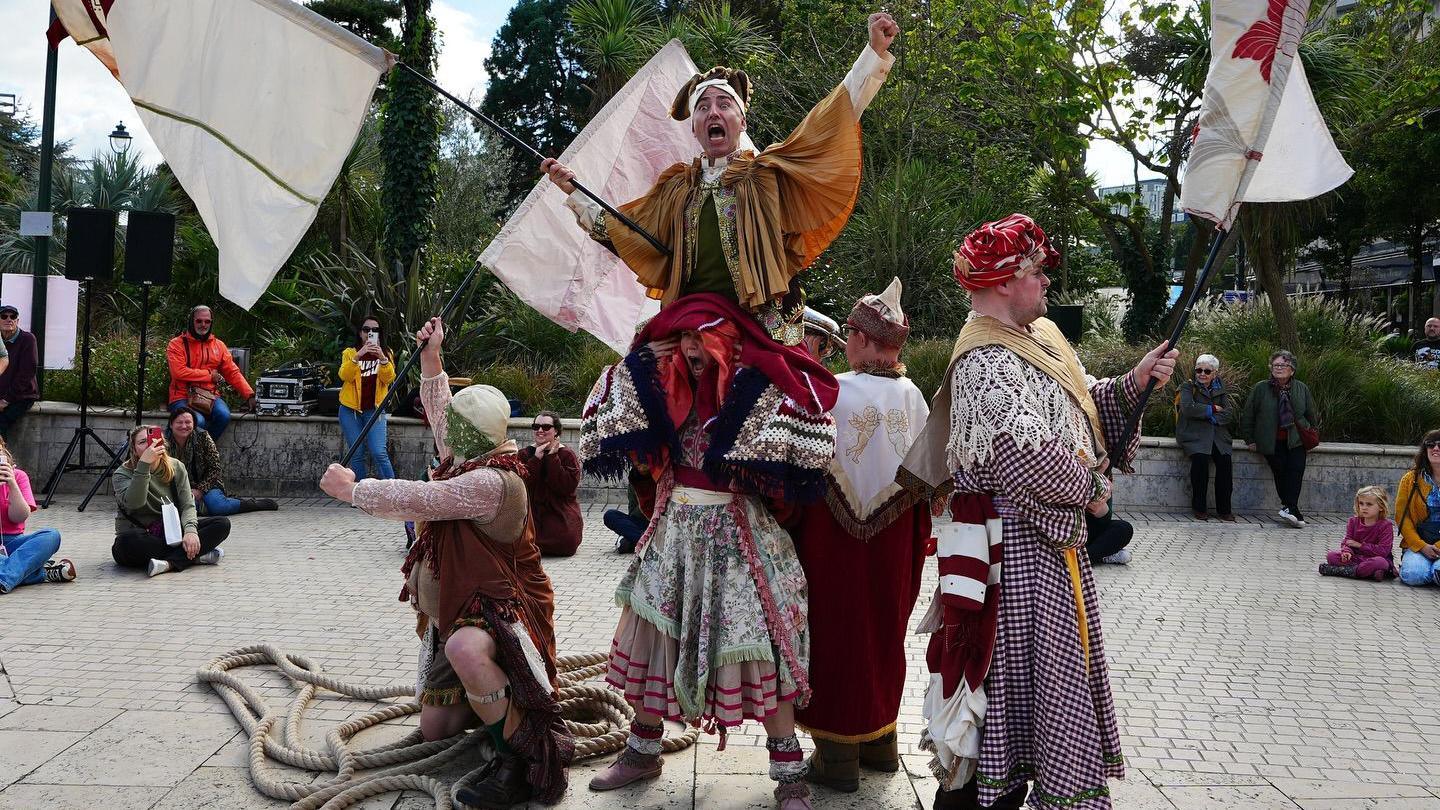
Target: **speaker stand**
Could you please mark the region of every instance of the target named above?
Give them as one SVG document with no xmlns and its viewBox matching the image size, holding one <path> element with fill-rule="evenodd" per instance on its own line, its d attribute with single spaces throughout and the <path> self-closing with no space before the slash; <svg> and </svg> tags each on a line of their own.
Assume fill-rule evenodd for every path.
<svg viewBox="0 0 1440 810">
<path fill-rule="evenodd" d="M 80 425 L 76 428 L 59 462 L 55 467 L 45 485 L 42 506 L 48 508 L 59 484 L 66 473 L 78 470 L 83 471 L 108 469 L 109 465 L 86 465 L 86 439 L 91 440 L 113 462 L 117 461 L 117 454 L 100 439 L 93 429 L 88 426 L 88 407 L 89 365 L 91 345 L 91 288 L 92 278 L 88 277 L 81 282 L 84 288 L 85 301 L 82 322 L 82 354 L 80 408 Z M 78 450 L 78 464 L 69 463 Z"/>
<path fill-rule="evenodd" d="M 137 428 L 142 421 L 145 386 L 145 373 L 147 356 L 148 320 L 150 308 L 150 294 L 153 283 L 145 280 L 142 284 L 142 310 L 141 327 L 138 357 L 138 375 L 136 408 L 134 414 L 134 424 Z M 127 430 L 126 436 L 111 462 L 93 485 L 79 505 L 77 511 L 83 512 L 105 481 L 110 478 L 128 452 L 128 443 L 130 434 Z"/>
</svg>

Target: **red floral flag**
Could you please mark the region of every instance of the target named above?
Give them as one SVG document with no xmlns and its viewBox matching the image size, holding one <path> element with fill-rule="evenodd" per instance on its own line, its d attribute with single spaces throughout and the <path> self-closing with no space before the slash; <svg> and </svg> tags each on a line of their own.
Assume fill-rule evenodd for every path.
<svg viewBox="0 0 1440 810">
<path fill-rule="evenodd" d="M 1307 20 L 1309 0 L 1211 0 L 1211 62 L 1182 192 L 1182 208 L 1189 214 L 1209 219 L 1228 231 L 1242 202 L 1279 202 L 1314 198 L 1337 187 L 1354 174 L 1338 151 L 1310 91 L 1301 60 L 1296 58 Z"/>
</svg>

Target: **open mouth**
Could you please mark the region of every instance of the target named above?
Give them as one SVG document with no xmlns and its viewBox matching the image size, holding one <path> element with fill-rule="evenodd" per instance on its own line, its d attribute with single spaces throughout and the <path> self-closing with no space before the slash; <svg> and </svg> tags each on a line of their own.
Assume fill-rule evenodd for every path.
<svg viewBox="0 0 1440 810">
<path fill-rule="evenodd" d="M 725 142 L 727 135 L 724 127 L 718 123 L 712 123 L 707 126 L 706 133 L 707 138 L 710 142 L 720 144 Z"/>
</svg>

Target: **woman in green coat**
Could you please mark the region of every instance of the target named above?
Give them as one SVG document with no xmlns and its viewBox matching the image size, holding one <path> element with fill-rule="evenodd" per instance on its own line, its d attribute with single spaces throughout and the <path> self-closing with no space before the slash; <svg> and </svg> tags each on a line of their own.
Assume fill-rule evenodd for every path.
<svg viewBox="0 0 1440 810">
<path fill-rule="evenodd" d="M 1241 419 L 1241 431 L 1249 449 L 1265 456 L 1272 470 L 1277 494 L 1282 505 L 1279 515 L 1281 520 L 1295 527 L 1307 525 L 1298 505 L 1305 471 L 1306 453 L 1299 430 L 1314 428 L 1319 421 L 1313 396 L 1306 384 L 1294 378 L 1297 362 L 1289 351 L 1279 350 L 1270 356 L 1270 378 L 1254 385 L 1246 401 Z"/>
</svg>

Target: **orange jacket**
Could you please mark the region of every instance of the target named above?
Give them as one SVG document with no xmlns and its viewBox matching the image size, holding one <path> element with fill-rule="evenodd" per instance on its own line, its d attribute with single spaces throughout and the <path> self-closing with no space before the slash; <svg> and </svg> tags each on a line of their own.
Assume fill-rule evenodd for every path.
<svg viewBox="0 0 1440 810">
<path fill-rule="evenodd" d="M 218 393 L 210 373 L 218 369 L 227 383 L 247 400 L 255 393 L 230 355 L 227 345 L 217 337 L 212 336 L 208 341 L 197 341 L 186 332 L 170 340 L 167 349 L 167 359 L 171 379 L 167 403 L 188 398 L 191 387 L 199 387 Z"/>
</svg>

